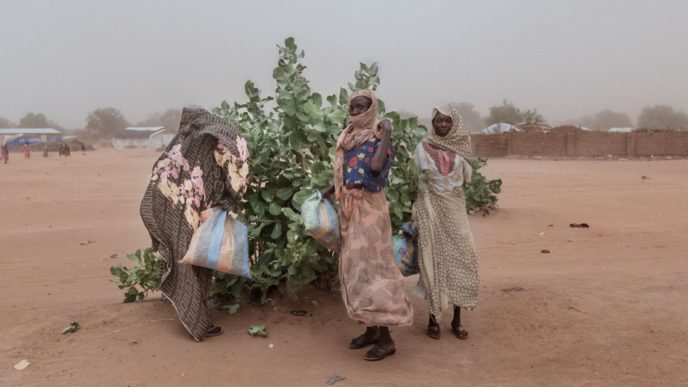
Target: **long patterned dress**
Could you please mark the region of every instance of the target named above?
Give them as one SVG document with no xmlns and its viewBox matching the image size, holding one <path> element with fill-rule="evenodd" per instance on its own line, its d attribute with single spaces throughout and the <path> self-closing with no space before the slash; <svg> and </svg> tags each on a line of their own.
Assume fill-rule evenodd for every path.
<svg viewBox="0 0 688 387">
<path fill-rule="evenodd" d="M 417 147 L 414 153 L 414 159 L 420 170 L 424 172 L 426 188 L 418 191 L 413 207 L 412 217 L 419 230 L 419 262 L 421 273 L 417 290 L 425 297 L 430 311 L 439 321 L 442 311 L 450 304 L 464 308 L 474 308 L 478 303 L 478 292 L 479 286 L 478 267 L 473 238 L 469 225 L 463 185 L 470 182 L 472 169 L 469 163 L 457 154 L 451 151 L 432 148 L 427 142 L 423 141 Z"/>
<path fill-rule="evenodd" d="M 371 325 L 403 326 L 412 324 L 413 314 L 411 306 L 404 289 L 402 276 L 394 263 L 391 240 L 392 232 L 388 204 L 383 189 L 387 182 L 387 176 L 391 163 L 392 153 L 388 153 L 388 160 L 382 172 L 376 177 L 370 176 L 370 163 L 378 144 L 378 140 L 371 140 L 359 147 L 346 152 L 344 170 L 344 186 L 339 191 L 339 217 L 342 240 L 340 255 L 339 272 L 343 299 L 349 318 Z"/>
</svg>

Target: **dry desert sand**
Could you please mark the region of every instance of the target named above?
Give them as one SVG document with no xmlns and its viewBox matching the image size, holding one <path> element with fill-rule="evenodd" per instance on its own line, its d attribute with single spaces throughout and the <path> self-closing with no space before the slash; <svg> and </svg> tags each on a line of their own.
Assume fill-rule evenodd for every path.
<svg viewBox="0 0 688 387">
<path fill-rule="evenodd" d="M 464 314 L 470 340 L 456 341 L 444 323 L 442 340 L 434 341 L 424 335 L 427 313 L 422 301 L 414 297 L 415 325 L 392 330 L 399 351 L 384 362 L 363 362 L 363 352 L 347 349 L 348 341 L 364 328 L 347 319 L 338 294 L 305 288 L 296 299 L 285 297 L 262 307 L 243 305 L 234 317 L 216 311 L 216 320 L 226 331 L 224 335 L 197 344 L 184 331 L 170 305 L 160 301 L 159 293 L 142 302 L 123 304 L 121 291 L 112 283 L 109 267 L 125 260 L 126 253 L 148 245 L 149 240 L 138 214 L 138 207 L 156 152 L 141 150 L 100 150 L 84 156 L 75 151 L 70 159 L 36 157 L 26 161 L 14 153 L 9 165 L 0 165 L 0 327 L 0 386 L 50 385 L 55 386 L 323 386 L 332 374 L 346 377 L 335 386 L 458 386 L 463 385 L 508 386 L 663 386 L 688 385 L 688 160 L 570 161 L 492 159 L 486 169 L 487 176 L 505 179 L 498 211 L 488 217 L 474 216 L 471 220 L 479 254 L 481 277 L 481 306 Z M 246 332 L 248 325 L 265 322 L 269 338 L 251 338 Z M 83 329 L 71 335 L 60 334 L 70 321 L 79 321 Z M 310 315 L 303 317 L 289 315 L 291 309 L 307 309 Z M 32 364 L 21 372 L 13 367 L 24 358 Z M 588 222 L 590 229 L 569 228 L 571 222 Z M 407 278 L 409 290 L 417 278 Z"/>
</svg>

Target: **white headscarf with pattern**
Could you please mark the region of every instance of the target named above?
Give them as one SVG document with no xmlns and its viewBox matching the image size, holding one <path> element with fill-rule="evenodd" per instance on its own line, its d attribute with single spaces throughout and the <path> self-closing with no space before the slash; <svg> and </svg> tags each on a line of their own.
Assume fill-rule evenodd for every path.
<svg viewBox="0 0 688 387">
<path fill-rule="evenodd" d="M 452 105 L 446 105 L 442 107 L 433 107 L 432 118 L 433 120 L 439 112 L 452 118 L 452 126 L 448 134 L 443 137 L 436 134 L 433 127 L 427 137 L 427 142 L 445 150 L 453 151 L 465 159 L 468 160 L 473 157 L 471 142 L 469 133 L 465 128 L 461 117 L 457 110 Z"/>
</svg>

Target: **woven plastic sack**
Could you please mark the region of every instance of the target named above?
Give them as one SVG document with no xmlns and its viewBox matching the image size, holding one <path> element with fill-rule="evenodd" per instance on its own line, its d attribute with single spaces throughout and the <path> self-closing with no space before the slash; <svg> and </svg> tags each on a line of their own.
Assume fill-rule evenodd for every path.
<svg viewBox="0 0 688 387">
<path fill-rule="evenodd" d="M 307 198 L 301 206 L 301 213 L 303 218 L 306 231 L 321 245 L 331 250 L 337 250 L 340 242 L 340 234 L 338 216 L 336 211 L 328 199 L 323 198 L 320 192 L 317 191 Z"/>
<path fill-rule="evenodd" d="M 222 272 L 236 275 L 251 278 L 250 264 L 248 256 L 248 231 L 246 225 L 230 216 L 220 208 L 211 208 L 200 215 L 204 220 L 194 234 L 186 254 L 179 263 L 203 267 Z"/>
</svg>

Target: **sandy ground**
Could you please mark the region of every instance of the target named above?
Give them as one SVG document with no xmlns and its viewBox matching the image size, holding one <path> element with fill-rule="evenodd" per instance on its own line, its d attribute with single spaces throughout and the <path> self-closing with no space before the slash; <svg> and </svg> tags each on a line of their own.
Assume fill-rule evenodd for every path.
<svg viewBox="0 0 688 387">
<path fill-rule="evenodd" d="M 422 300 L 414 299 L 415 325 L 392 330 L 399 352 L 383 362 L 371 363 L 360 360 L 365 352 L 346 349 L 348 343 L 363 327 L 347 319 L 338 295 L 307 289 L 295 300 L 285 300 L 261 307 L 242 306 L 234 317 L 217 312 L 216 320 L 227 332 L 203 343 L 193 342 L 176 320 L 172 307 L 154 295 L 150 300 L 124 305 L 120 290 L 111 282 L 109 266 L 126 261 L 125 254 L 149 243 L 138 215 L 138 205 L 156 153 L 145 151 L 97 151 L 84 156 L 75 151 L 69 160 L 55 158 L 24 160 L 16 153 L 8 166 L 0 165 L 0 385 L 138 386 L 143 385 L 322 386 L 334 373 L 347 378 L 336 386 L 487 385 L 587 385 L 688 385 L 688 161 L 595 161 L 491 160 L 486 174 L 505 179 L 498 213 L 471 219 L 480 258 L 481 306 L 465 315 L 465 327 L 471 332 L 469 341 L 457 341 L 444 325 L 443 338 L 435 342 L 424 335 L 427 313 Z M 269 338 L 251 338 L 245 328 L 254 323 L 267 323 Z M 79 321 L 83 328 L 70 336 L 60 332 L 71 321 Z M 307 309 L 312 315 L 297 318 L 287 312 L 296 308 Z M 21 372 L 12 367 L 24 358 L 32 364 Z M 571 229 L 571 222 L 588 222 L 591 229 Z M 408 278 L 409 290 L 417 278 Z"/>
</svg>

